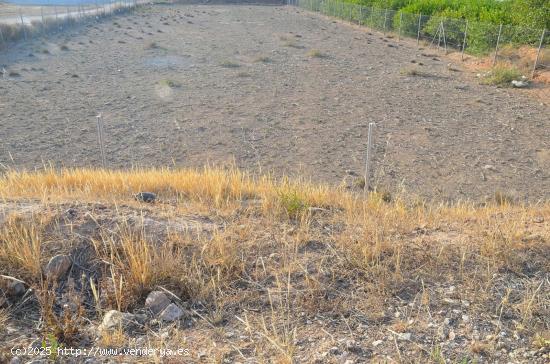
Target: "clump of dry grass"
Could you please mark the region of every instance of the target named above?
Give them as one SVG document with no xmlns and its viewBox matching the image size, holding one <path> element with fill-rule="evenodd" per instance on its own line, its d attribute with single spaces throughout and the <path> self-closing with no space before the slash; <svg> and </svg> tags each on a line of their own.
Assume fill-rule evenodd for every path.
<svg viewBox="0 0 550 364">
<path fill-rule="evenodd" d="M 428 74 L 416 67 L 410 67 L 408 68 L 404 68 L 400 70 L 400 74 L 406 76 L 410 76 L 415 77 L 413 76 L 420 77 L 425 77 L 429 76 Z"/>
<path fill-rule="evenodd" d="M 7 268 L 13 273 L 17 272 L 19 276 L 38 278 L 41 273 L 42 245 L 43 245 L 42 236 L 40 231 L 43 226 L 43 222 L 30 221 L 26 221 L 17 216 L 10 216 L 0 230 L 0 265 Z"/>
<path fill-rule="evenodd" d="M 271 59 L 267 56 L 259 56 L 255 58 L 254 58 L 253 62 L 258 63 L 270 63 L 271 61 Z"/>
<path fill-rule="evenodd" d="M 8 311 L 4 309 L 0 309 L 0 331 L 3 332 L 5 331 L 9 317 Z"/>
<path fill-rule="evenodd" d="M 327 58 L 328 56 L 324 53 L 317 49 L 310 49 L 312 50 L 308 51 L 307 55 L 312 58 Z"/>
<path fill-rule="evenodd" d="M 260 199 L 266 209 L 274 208 L 278 203 L 280 194 L 289 191 L 297 191 L 310 206 L 338 205 L 353 203 L 354 198 L 342 190 L 332 189 L 324 185 L 316 185 L 302 181 L 277 180 L 269 176 L 254 178 L 248 173 L 232 168 L 228 169 L 218 168 L 205 168 L 201 170 L 178 170 L 162 169 L 122 171 L 86 169 L 67 169 L 59 171 L 51 170 L 43 172 L 25 172 L 9 171 L 0 178 L 0 196 L 22 197 L 41 196 L 47 194 L 49 199 L 62 199 L 71 198 L 87 200 L 101 198 L 113 201 L 130 198 L 138 191 L 148 191 L 157 193 L 161 197 L 182 197 L 218 207 L 226 206 L 236 202 L 251 199 Z"/>
<path fill-rule="evenodd" d="M 225 60 L 220 63 L 221 68 L 222 67 L 227 68 L 238 68 L 242 66 L 238 63 L 234 61 L 230 60 Z"/>
<path fill-rule="evenodd" d="M 159 85 L 164 87 L 175 88 L 180 87 L 181 85 L 180 83 L 174 80 L 170 79 L 164 79 L 158 82 Z"/>
</svg>

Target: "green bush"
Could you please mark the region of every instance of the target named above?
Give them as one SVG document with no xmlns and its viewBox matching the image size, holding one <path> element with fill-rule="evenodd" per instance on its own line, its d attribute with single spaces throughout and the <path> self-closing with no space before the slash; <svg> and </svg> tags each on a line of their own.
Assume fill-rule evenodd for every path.
<svg viewBox="0 0 550 364">
<path fill-rule="evenodd" d="M 482 83 L 488 85 L 493 85 L 503 87 L 511 87 L 511 83 L 513 80 L 517 80 L 521 79 L 522 74 L 517 69 L 505 66 L 497 66 L 488 73 L 483 79 Z"/>
</svg>

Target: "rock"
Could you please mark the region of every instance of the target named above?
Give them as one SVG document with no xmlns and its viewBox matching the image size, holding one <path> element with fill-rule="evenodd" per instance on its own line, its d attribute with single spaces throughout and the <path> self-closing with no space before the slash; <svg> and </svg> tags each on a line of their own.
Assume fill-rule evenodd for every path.
<svg viewBox="0 0 550 364">
<path fill-rule="evenodd" d="M 171 303 L 163 310 L 159 316 L 159 317 L 162 321 L 169 322 L 175 321 L 182 317 L 184 313 L 182 309 L 173 303 Z"/>
<path fill-rule="evenodd" d="M 10 360 L 9 364 L 18 364 L 22 363 L 22 361 L 20 357 L 14 356 L 16 357 L 14 357 Z"/>
<path fill-rule="evenodd" d="M 362 352 L 362 348 L 353 340 L 347 340 L 346 343 L 346 350 L 353 354 L 357 354 L 358 355 Z"/>
<path fill-rule="evenodd" d="M 176 305 L 172 303 L 160 313 L 159 318 L 163 321 L 170 322 L 178 320 L 183 316 L 183 310 Z"/>
<path fill-rule="evenodd" d="M 135 318 L 133 314 L 127 313 L 123 313 L 119 311 L 115 310 L 111 310 L 106 313 L 103 319 L 102 323 L 98 328 L 99 331 L 112 331 L 117 330 L 121 328 L 123 329 L 132 326 Z"/>
<path fill-rule="evenodd" d="M 398 337 L 399 340 L 403 340 L 410 341 L 411 339 L 411 335 L 412 337 L 411 333 L 400 333 Z"/>
<path fill-rule="evenodd" d="M 518 80 L 515 80 L 511 81 L 512 86 L 516 88 L 525 88 L 529 86 L 529 82 L 523 80 L 517 81 Z"/>
<path fill-rule="evenodd" d="M 17 297 L 21 296 L 25 293 L 26 289 L 23 281 L 20 280 L 13 277 L 4 275 L 0 275 L 0 289 L 4 290 L 8 296 L 13 297 Z"/>
<path fill-rule="evenodd" d="M 145 307 L 149 309 L 152 313 L 156 315 L 163 311 L 171 302 L 168 298 L 164 292 L 158 291 L 151 291 L 147 297 L 145 303 Z"/>
<path fill-rule="evenodd" d="M 149 203 L 153 203 L 156 199 L 157 198 L 156 194 L 149 192 L 140 192 L 135 195 L 136 200 L 143 202 Z"/>
<path fill-rule="evenodd" d="M 66 255 L 57 255 L 52 257 L 44 269 L 44 273 L 47 278 L 54 280 L 58 280 L 68 271 L 72 264 L 70 257 Z"/>
<path fill-rule="evenodd" d="M 371 344 L 375 347 L 376 347 L 383 343 L 383 340 L 377 340 L 375 341 Z"/>
<path fill-rule="evenodd" d="M 339 348 L 335 346 L 333 347 L 331 347 L 328 352 L 329 352 L 329 354 L 336 356 L 341 354 L 341 352 Z"/>
</svg>

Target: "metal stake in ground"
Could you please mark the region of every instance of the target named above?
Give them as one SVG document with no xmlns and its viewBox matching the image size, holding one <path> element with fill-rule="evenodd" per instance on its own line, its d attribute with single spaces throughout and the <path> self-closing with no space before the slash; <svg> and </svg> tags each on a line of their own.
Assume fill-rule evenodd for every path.
<svg viewBox="0 0 550 364">
<path fill-rule="evenodd" d="M 402 26 L 403 18 L 403 12 L 400 12 L 400 20 L 398 34 L 398 42 L 400 42 Z"/>
<path fill-rule="evenodd" d="M 500 23 L 499 31 L 497 39 L 497 41 L 496 45 L 494 58 L 493 63 L 493 67 L 496 65 L 498 54 L 499 47 L 502 30 L 503 25 L 501 24 Z"/>
<path fill-rule="evenodd" d="M 104 147 L 104 140 L 103 125 L 102 118 L 101 114 L 96 116 L 97 125 L 98 141 L 101 157 L 102 162 L 102 166 L 105 170 L 106 166 L 106 161 Z"/>
<path fill-rule="evenodd" d="M 545 36 L 546 32 L 546 29 L 544 29 L 542 33 L 538 49 L 534 65 L 531 78 L 534 78 L 538 63 L 541 51 Z"/>
<path fill-rule="evenodd" d="M 421 31 L 421 26 L 422 14 L 419 14 L 418 28 L 417 35 L 417 46 L 419 46 L 419 43 Z"/>
<path fill-rule="evenodd" d="M 383 29 L 383 34 L 386 35 L 386 31 L 387 19 L 388 10 L 386 7 L 385 12 L 384 20 Z"/>
<path fill-rule="evenodd" d="M 20 7 L 19 12 L 19 13 L 21 21 L 22 30 L 24 35 L 24 39 L 27 40 L 27 33 L 26 31 L 24 22 L 21 9 Z"/>
<path fill-rule="evenodd" d="M 372 133 L 376 123 L 370 122 L 368 128 L 367 153 L 366 154 L 365 173 L 364 180 L 365 178 L 364 190 L 368 192 L 369 186 L 370 164 L 371 155 L 372 151 L 371 152 L 372 147 L 373 139 Z"/>
<path fill-rule="evenodd" d="M 444 44 L 445 54 L 449 53 L 448 52 L 447 49 L 447 45 L 445 32 L 444 21 L 445 20 L 444 18 L 441 22 L 442 35 Z"/>
<path fill-rule="evenodd" d="M 466 20 L 465 27 L 463 43 L 462 47 L 461 56 L 461 57 L 462 62 L 464 59 L 464 55 L 466 43 L 467 38 L 468 26 L 468 20 Z"/>
</svg>

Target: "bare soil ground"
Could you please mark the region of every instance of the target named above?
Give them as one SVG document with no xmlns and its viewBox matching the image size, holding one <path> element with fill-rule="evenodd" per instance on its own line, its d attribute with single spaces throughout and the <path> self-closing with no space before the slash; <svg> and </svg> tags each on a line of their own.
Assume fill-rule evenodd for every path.
<svg viewBox="0 0 550 364">
<path fill-rule="evenodd" d="M 101 114 L 105 123 L 108 166 L 127 168 L 134 166 L 201 166 L 208 162 L 223 163 L 234 161 L 238 167 L 290 175 L 302 175 L 335 184 L 349 183 L 363 173 L 368 122 L 375 122 L 374 180 L 377 188 L 392 191 L 404 189 L 434 199 L 482 199 L 499 191 L 518 199 L 548 199 L 550 191 L 550 143 L 548 102 L 532 99 L 521 91 L 483 86 L 469 73 L 429 49 L 417 49 L 415 43 L 401 42 L 290 7 L 170 5 L 147 7 L 133 14 L 75 28 L 55 37 L 19 45 L 0 55 L 0 64 L 7 70 L 0 82 L 0 164 L 5 168 L 42 168 L 45 163 L 68 166 L 99 166 L 95 116 Z"/>
</svg>

